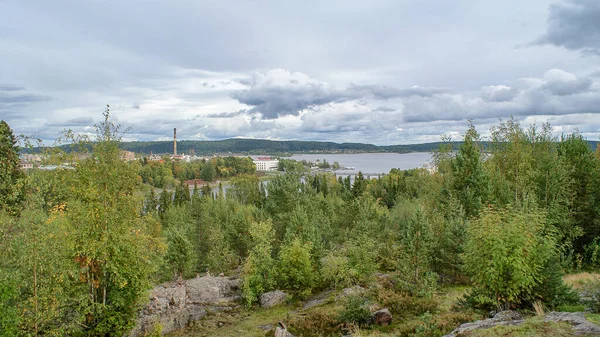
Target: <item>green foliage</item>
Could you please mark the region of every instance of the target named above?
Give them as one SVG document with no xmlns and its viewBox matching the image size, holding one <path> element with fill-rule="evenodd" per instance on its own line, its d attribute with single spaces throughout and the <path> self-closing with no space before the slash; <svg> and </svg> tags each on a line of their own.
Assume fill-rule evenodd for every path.
<svg viewBox="0 0 600 337">
<path fill-rule="evenodd" d="M 326 285 L 333 285 L 335 289 L 356 284 L 365 283 L 371 278 L 377 269 L 377 263 L 375 262 L 376 244 L 374 240 L 366 236 L 360 236 L 359 238 L 346 241 L 343 245 L 333 250 L 329 251 L 321 261 L 321 276 Z"/>
<path fill-rule="evenodd" d="M 488 177 L 483 169 L 481 149 L 479 145 L 479 135 L 471 121 L 469 121 L 469 128 L 464 137 L 464 141 L 454 159 L 452 166 L 454 180 L 453 183 L 454 192 L 464 209 L 467 216 L 471 217 L 478 214 L 483 204 L 488 200 L 489 194 Z"/>
<path fill-rule="evenodd" d="M 4 121 L 0 119 L 0 210 L 4 209 L 10 212 L 16 212 L 18 204 L 24 199 L 24 174 L 19 167 L 19 148 L 17 145 L 17 140 L 8 124 Z"/>
<path fill-rule="evenodd" d="M 301 298 L 305 298 L 311 294 L 312 289 L 316 284 L 315 271 L 312 263 L 311 254 L 312 244 L 309 243 L 303 244 L 300 239 L 296 238 L 289 244 L 282 247 L 279 253 L 279 259 L 277 263 L 277 275 L 279 280 L 279 284 L 282 289 L 288 290 Z"/>
<path fill-rule="evenodd" d="M 265 196 L 262 193 L 260 187 L 260 181 L 257 176 L 247 175 L 243 175 L 236 177 L 232 178 L 231 183 L 231 187 L 227 191 L 227 197 L 236 200 L 241 203 L 247 205 L 252 205 L 259 206 L 263 204 Z"/>
<path fill-rule="evenodd" d="M 433 242 L 433 238 L 431 224 L 420 206 L 408 202 L 398 205 L 401 218 L 400 231 L 401 254 L 398 268 L 402 276 L 401 283 L 404 289 L 416 295 L 422 296 L 430 294 L 435 288 L 437 280 L 437 275 L 430 270 Z"/>
<path fill-rule="evenodd" d="M 554 238 L 544 226 L 544 215 L 533 209 L 518 210 L 513 208 L 509 210 L 499 210 L 487 209 L 482 213 L 480 218 L 471 222 L 468 231 L 468 239 L 465 249 L 465 267 L 472 277 L 473 284 L 478 290 L 479 300 L 483 302 L 494 303 L 500 308 L 508 309 L 525 300 L 536 296 L 535 291 L 536 287 L 543 282 L 544 267 L 554 253 Z"/>
<path fill-rule="evenodd" d="M 204 180 L 209 182 L 215 179 L 217 172 L 211 160 L 209 160 L 204 163 L 200 172 L 200 178 Z"/>
<path fill-rule="evenodd" d="M 362 296 L 358 295 L 351 295 L 345 298 L 343 310 L 340 313 L 338 319 L 342 322 L 351 323 L 356 324 L 360 326 L 365 325 L 371 318 L 371 314 L 369 308 L 369 303 L 368 299 Z"/>
<path fill-rule="evenodd" d="M 171 272 L 171 279 L 174 279 L 178 277 L 191 277 L 197 262 L 196 256 L 193 245 L 190 241 L 189 236 L 179 228 L 169 228 L 165 230 L 164 234 L 168 248 L 164 257 L 165 262 Z"/>
<path fill-rule="evenodd" d="M 249 233 L 253 241 L 253 245 L 244 264 L 243 271 L 243 283 L 242 287 L 243 295 L 247 306 L 258 300 L 260 295 L 271 290 L 275 284 L 276 277 L 275 272 L 275 263 L 272 257 L 272 243 L 274 235 L 271 221 L 253 222 L 249 229 Z"/>
<path fill-rule="evenodd" d="M 18 302 L 20 298 L 19 287 L 16 274 L 11 273 L 7 270 L 0 268 L 0 332 L 2 332 L 2 336 L 11 337 L 19 336 L 19 329 L 20 319 L 18 309 Z"/>
</svg>

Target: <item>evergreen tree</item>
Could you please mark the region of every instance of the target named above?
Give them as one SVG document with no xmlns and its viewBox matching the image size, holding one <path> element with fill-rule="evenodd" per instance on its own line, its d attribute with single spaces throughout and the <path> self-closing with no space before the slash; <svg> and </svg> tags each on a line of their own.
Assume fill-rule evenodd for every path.
<svg viewBox="0 0 600 337">
<path fill-rule="evenodd" d="M 468 217 L 474 216 L 478 214 L 483 204 L 488 200 L 489 192 L 488 179 L 483 168 L 481 150 L 479 144 L 479 135 L 471 121 L 469 127 L 464 137 L 464 141 L 459 150 L 453 162 L 453 188 Z"/>
</svg>

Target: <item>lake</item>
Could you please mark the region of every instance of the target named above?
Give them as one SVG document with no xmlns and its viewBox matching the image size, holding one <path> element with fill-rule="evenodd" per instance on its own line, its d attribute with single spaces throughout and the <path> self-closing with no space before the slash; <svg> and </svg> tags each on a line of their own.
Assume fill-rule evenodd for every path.
<svg viewBox="0 0 600 337">
<path fill-rule="evenodd" d="M 397 168 L 403 170 L 417 168 L 427 164 L 431 161 L 431 153 L 407 153 L 403 154 L 393 153 L 371 153 L 349 154 L 306 154 L 294 155 L 290 158 L 299 161 L 305 160 L 316 163 L 317 160 L 323 161 L 324 159 L 331 164 L 337 161 L 343 167 L 354 167 L 354 170 L 338 170 L 334 172 L 338 175 L 344 175 L 355 174 L 359 171 L 369 175 L 386 174 L 393 168 Z"/>
</svg>

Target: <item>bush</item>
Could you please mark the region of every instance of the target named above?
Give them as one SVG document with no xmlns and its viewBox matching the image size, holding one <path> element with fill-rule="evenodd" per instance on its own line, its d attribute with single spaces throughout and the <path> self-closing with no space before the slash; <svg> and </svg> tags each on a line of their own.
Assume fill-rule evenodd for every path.
<svg viewBox="0 0 600 337">
<path fill-rule="evenodd" d="M 271 255 L 272 249 L 272 242 L 274 235 L 272 224 L 269 220 L 264 222 L 253 222 L 249 230 L 254 245 L 250 251 L 243 268 L 243 277 L 242 292 L 247 306 L 258 300 L 261 294 L 271 290 L 275 284 L 275 265 Z"/>
<path fill-rule="evenodd" d="M 470 272 L 477 296 L 476 301 L 480 303 L 495 303 L 499 309 L 508 309 L 526 300 L 539 297 L 538 293 L 540 284 L 544 281 L 544 269 L 548 262 L 555 254 L 555 239 L 544 226 L 545 217 L 534 210 L 510 210 L 499 211 L 487 209 L 482 212 L 480 218 L 472 222 L 468 229 L 468 238 L 465 250 L 465 269 Z"/>
<path fill-rule="evenodd" d="M 384 286 L 378 286 L 375 291 L 374 298 L 381 306 L 389 309 L 394 316 L 401 317 L 420 316 L 427 312 L 436 313 L 438 309 L 439 304 L 437 300 L 433 298 L 429 298 L 413 296 L 406 292 L 396 290 L 396 289 Z"/>
<path fill-rule="evenodd" d="M 365 283 L 370 279 L 377 270 L 377 263 L 375 262 L 376 246 L 374 240 L 365 236 L 359 238 L 347 241 L 342 246 L 337 249 L 330 251 L 321 261 L 322 266 L 321 273 L 322 278 L 326 286 L 332 285 L 336 288 Z"/>
<path fill-rule="evenodd" d="M 344 309 L 340 313 L 338 319 L 342 322 L 357 324 L 361 326 L 367 323 L 371 318 L 371 314 L 369 308 L 369 302 L 365 297 L 357 295 L 350 295 L 345 300 Z"/>
<path fill-rule="evenodd" d="M 312 261 L 310 252 L 312 247 L 312 244 L 303 244 L 297 237 L 289 244 L 282 247 L 279 254 L 279 261 L 277 269 L 277 274 L 280 281 L 280 287 L 293 293 L 301 298 L 305 298 L 311 294 L 312 289 L 315 285 L 315 272 L 311 262 Z"/>
<path fill-rule="evenodd" d="M 318 336 L 333 336 L 337 337 L 340 335 L 340 331 L 338 317 L 334 313 L 328 312 L 311 312 L 304 316 L 292 320 L 288 326 L 289 331 L 295 336 L 301 337 Z M 270 331 L 268 336 L 272 336 L 272 332 Z"/>
</svg>

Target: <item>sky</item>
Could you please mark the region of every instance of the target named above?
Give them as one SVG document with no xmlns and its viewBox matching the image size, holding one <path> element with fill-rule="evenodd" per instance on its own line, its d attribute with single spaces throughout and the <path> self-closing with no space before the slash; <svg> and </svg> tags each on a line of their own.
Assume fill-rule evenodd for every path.
<svg viewBox="0 0 600 337">
<path fill-rule="evenodd" d="M 136 0 L 0 0 L 0 118 L 8 122 L 14 132 L 53 142 L 66 128 L 78 133 L 92 133 L 108 103 L 114 122 L 130 128 L 123 140 L 170 140 L 176 127 L 178 139 L 199 140 L 246 138 L 370 143 L 380 145 L 438 142 L 443 134 L 459 141 L 470 119 L 485 138 L 491 126 L 512 116 L 525 126 L 550 122 L 556 135 L 578 131 L 590 140 L 600 140 L 600 0 L 502 0 L 327 0 L 280 1 L 252 0 L 166 0 L 162 1 Z"/>
</svg>

